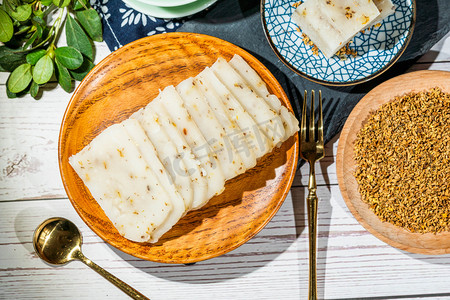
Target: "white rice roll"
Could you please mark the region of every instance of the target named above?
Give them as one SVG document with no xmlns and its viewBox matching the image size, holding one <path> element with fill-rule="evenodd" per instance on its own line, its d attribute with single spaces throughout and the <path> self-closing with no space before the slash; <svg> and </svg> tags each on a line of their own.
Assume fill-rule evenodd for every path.
<svg viewBox="0 0 450 300">
<path fill-rule="evenodd" d="M 245 137 L 250 149 L 254 152 L 257 158 L 259 158 L 270 152 L 273 147 L 273 142 L 266 137 L 262 130 L 257 124 L 250 114 L 244 109 L 240 103 L 222 83 L 211 69 L 207 67 L 199 76 L 204 82 L 208 82 L 209 84 L 219 96 L 224 106 L 228 108 L 228 111 L 231 117 L 239 126 Z"/>
<path fill-rule="evenodd" d="M 197 86 L 202 92 L 204 96 L 230 141 L 242 159 L 246 169 L 253 168 L 256 164 L 256 156 L 253 150 L 247 142 L 245 135 L 245 131 L 241 130 L 238 124 L 232 118 L 229 113 L 230 109 L 225 107 L 219 96 L 209 82 L 205 77 L 202 71 L 195 79 Z"/>
<path fill-rule="evenodd" d="M 201 163 L 202 168 L 206 171 L 208 184 L 208 199 L 223 192 L 225 183 L 225 178 L 216 156 L 212 151 L 209 146 L 198 127 L 186 109 L 181 98 L 176 90 L 173 86 L 167 86 L 160 94 L 161 98 L 154 100 L 155 101 L 162 103 L 168 113 L 174 124 L 182 134 L 195 156 Z"/>
<path fill-rule="evenodd" d="M 215 155 L 216 154 L 226 180 L 233 178 L 245 172 L 245 166 L 239 154 L 226 134 L 223 128 L 218 121 L 212 109 L 209 105 L 204 96 L 192 78 L 188 78 L 177 85 L 176 89 L 183 100 L 186 108 L 203 135 Z"/>
<path fill-rule="evenodd" d="M 173 208 L 171 200 L 159 181 L 158 177 L 149 166 L 137 148 L 135 144 L 131 142 L 129 136 L 120 124 L 115 124 L 106 129 L 94 139 L 91 143 L 78 153 L 69 158 L 69 162 L 88 188 L 92 195 L 102 208 L 121 235 L 130 240 L 138 242 L 147 242 L 152 240 L 154 231 L 166 221 Z"/>
<path fill-rule="evenodd" d="M 158 116 L 150 109 L 144 108 L 146 109 L 141 110 L 139 114 L 133 114 L 130 118 L 136 118 L 140 123 L 146 134 L 156 150 L 159 159 L 169 174 L 176 189 L 181 195 L 183 197 L 185 204 L 187 210 L 192 206 L 194 195 L 189 176 L 187 167 L 186 167 L 169 135 L 167 134 L 158 121 Z"/>
<path fill-rule="evenodd" d="M 272 94 L 270 94 L 265 83 L 259 75 L 240 55 L 235 55 L 229 62 L 233 69 L 239 73 L 244 79 L 256 92 L 259 96 L 266 100 L 267 104 L 274 110 L 277 111 L 282 120 L 285 131 L 285 135 L 282 141 L 286 140 L 296 132 L 299 130 L 299 122 L 295 117 L 286 107 L 282 105 L 278 97 Z"/>
<path fill-rule="evenodd" d="M 280 145 L 285 135 L 285 131 L 282 121 L 277 112 L 267 105 L 264 99 L 259 96 L 249 87 L 245 81 L 223 58 L 219 58 L 213 65 L 211 68 L 217 76 L 222 82 L 240 102 L 245 109 L 254 119 L 267 137 L 272 140 L 273 144 L 276 146 Z"/>
<path fill-rule="evenodd" d="M 147 107 L 158 116 L 158 122 L 171 140 L 173 142 L 180 157 L 186 167 L 191 183 L 193 191 L 193 201 L 190 209 L 197 209 L 204 205 L 208 200 L 208 189 L 207 174 L 201 165 L 201 163 L 195 156 L 185 139 L 174 124 L 175 124 L 162 104 L 159 102 L 151 102 Z M 176 164 L 173 165 L 174 169 L 178 170 L 179 166 Z M 160 101 L 165 101 L 168 99 L 163 99 Z"/>
<path fill-rule="evenodd" d="M 160 161 L 158 157 L 157 152 L 153 144 L 151 143 L 144 130 L 136 119 L 128 119 L 120 123 L 125 129 L 131 139 L 135 144 L 146 162 L 157 176 L 161 184 L 170 198 L 173 206 L 171 213 L 168 216 L 165 222 L 155 229 L 152 235 L 151 243 L 159 240 L 159 238 L 173 227 L 186 212 L 190 208 L 191 203 L 185 201 L 178 191 L 170 175 Z"/>
</svg>

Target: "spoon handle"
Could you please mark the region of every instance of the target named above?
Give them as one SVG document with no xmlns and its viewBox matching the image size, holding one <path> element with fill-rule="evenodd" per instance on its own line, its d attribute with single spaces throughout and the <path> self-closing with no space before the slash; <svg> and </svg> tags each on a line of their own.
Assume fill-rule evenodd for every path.
<svg viewBox="0 0 450 300">
<path fill-rule="evenodd" d="M 148 298 L 127 284 L 104 269 L 93 262 L 87 258 L 80 252 L 77 256 L 78 259 L 91 268 L 106 279 L 119 288 L 129 296 L 134 299 L 144 299 L 149 300 L 149 298 Z"/>
</svg>

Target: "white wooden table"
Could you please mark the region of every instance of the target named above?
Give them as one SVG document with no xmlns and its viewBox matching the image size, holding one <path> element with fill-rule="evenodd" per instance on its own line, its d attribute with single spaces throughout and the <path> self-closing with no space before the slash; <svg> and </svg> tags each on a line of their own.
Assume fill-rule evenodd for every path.
<svg viewBox="0 0 450 300">
<path fill-rule="evenodd" d="M 308 240 L 305 204 L 308 167 L 304 166 L 298 172 L 290 193 L 279 211 L 269 224 L 255 237 L 239 248 L 223 256 L 191 265 L 168 265 L 141 260 L 121 252 L 105 243 L 88 228 L 73 209 L 63 189 L 57 162 L 57 146 L 60 123 L 70 96 L 59 88 L 46 90 L 41 100 L 37 101 L 28 96 L 18 99 L 6 99 L 5 88 L 7 73 L 0 74 L 0 299 L 127 299 L 126 295 L 79 261 L 60 267 L 53 267 L 46 264 L 35 255 L 31 241 L 34 228 L 48 217 L 61 216 L 72 220 L 80 229 L 84 238 L 83 250 L 87 257 L 99 264 L 152 299 L 306 299 L 308 290 Z M 318 224 L 318 281 L 319 297 L 323 299 L 450 299 L 450 255 L 430 256 L 412 254 L 393 248 L 371 235 L 356 221 L 347 208 L 338 188 L 335 167 L 335 157 L 339 136 L 326 146 L 327 155 L 317 168 L 319 205 Z M 409 71 L 427 69 L 450 70 L 450 35 L 448 35 L 412 67 Z M 109 53 L 105 43 L 96 44 L 98 61 Z"/>
</svg>

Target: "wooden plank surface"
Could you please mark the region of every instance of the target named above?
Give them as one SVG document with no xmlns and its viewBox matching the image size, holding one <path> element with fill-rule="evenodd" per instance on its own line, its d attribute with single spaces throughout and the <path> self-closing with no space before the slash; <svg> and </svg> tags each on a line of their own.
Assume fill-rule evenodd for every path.
<svg viewBox="0 0 450 300">
<path fill-rule="evenodd" d="M 8 74 L 0 72 L 0 201 L 49 198 L 62 198 L 66 197 L 59 174 L 57 155 L 58 136 L 61 122 L 65 109 L 70 99 L 70 95 L 54 84 L 49 86 L 44 92 L 44 97 L 38 101 L 28 96 L 16 99 L 7 99 L 5 92 L 5 84 Z M 409 71 L 422 69 L 445 70 L 450 70 L 450 38 L 448 34 L 443 40 L 434 47 L 429 53 L 419 60 Z M 319 176 L 317 184 L 337 184 L 337 180 L 332 167 L 333 158 L 329 156 L 324 161 L 329 162 L 328 171 L 324 179 Z M 105 57 L 110 52 L 104 43 L 99 43 L 97 47 L 96 63 Z M 307 177 L 303 176 L 304 172 L 298 172 L 294 186 L 307 184 Z M 443 59 L 438 61 L 431 60 L 436 58 Z M 320 176 L 323 170 L 318 170 Z"/>
<path fill-rule="evenodd" d="M 308 239 L 306 227 L 305 201 L 308 167 L 304 166 L 298 171 L 291 191 L 279 212 L 261 232 L 247 243 L 226 255 L 189 266 L 181 265 L 168 265 L 144 261 L 123 253 L 106 244 L 83 223 L 68 201 L 61 183 L 57 161 L 57 143 L 60 123 L 70 95 L 58 89 L 49 89 L 41 100 L 36 101 L 29 97 L 10 99 L 5 98 L 5 73 L 0 73 L 0 299 L 63 299 L 128 299 L 123 293 L 80 262 L 74 262 L 58 268 L 44 264 L 34 253 L 31 241 L 33 229 L 47 217 L 62 216 L 73 220 L 82 231 L 84 238 L 83 252 L 91 259 L 153 299 L 306 299 L 308 284 Z M 318 275 L 319 298 L 324 299 L 450 299 L 450 255 L 433 256 L 410 254 L 391 247 L 371 235 L 357 222 L 348 210 L 337 186 L 335 159 L 338 136 L 326 146 L 327 156 L 317 168 L 319 206 Z M 450 39 L 448 35 L 409 70 L 427 69 L 450 70 Z M 104 44 L 97 44 L 98 61 L 109 52 Z"/>
<path fill-rule="evenodd" d="M 306 187 L 295 187 L 280 210 L 265 229 L 243 246 L 225 255 L 190 266 L 180 265 L 168 265 L 144 261 L 118 251 L 104 243 L 88 229 L 65 199 L 7 202 L 0 203 L 1 232 L 0 243 L 0 280 L 1 284 L 0 295 L 2 299 L 20 295 L 20 299 L 31 298 L 46 299 L 101 297 L 105 295 L 123 298 L 122 293 L 81 263 L 75 262 L 59 268 L 48 266 L 35 256 L 31 242 L 31 233 L 38 224 L 47 217 L 62 216 L 73 220 L 84 234 L 83 252 L 91 259 L 153 299 L 211 299 L 211 294 L 216 299 L 304 299 L 307 294 L 308 242 L 304 199 Z M 325 187 L 319 189 L 318 264 L 318 283 L 321 299 L 346 299 L 358 297 L 386 297 L 443 294 L 450 295 L 448 280 L 450 276 L 450 255 L 436 256 L 414 255 L 392 248 L 374 237 L 360 226 L 348 211 L 336 185 L 329 189 Z M 59 285 L 74 280 L 63 288 Z M 43 294 L 36 294 L 36 289 L 41 290 Z"/>
</svg>

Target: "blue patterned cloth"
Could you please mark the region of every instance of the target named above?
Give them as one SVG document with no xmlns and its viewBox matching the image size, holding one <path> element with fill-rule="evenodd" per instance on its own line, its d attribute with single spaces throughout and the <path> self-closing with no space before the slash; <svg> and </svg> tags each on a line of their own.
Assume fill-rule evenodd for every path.
<svg viewBox="0 0 450 300">
<path fill-rule="evenodd" d="M 133 9 L 122 1 L 116 0 L 91 0 L 92 7 L 96 9 L 102 19 L 103 25 L 103 37 L 110 50 L 113 51 L 135 40 L 155 34 L 160 33 L 176 31 L 182 24 L 182 20 L 170 20 L 155 18 L 142 13 Z"/>
</svg>

